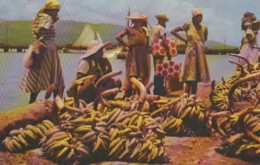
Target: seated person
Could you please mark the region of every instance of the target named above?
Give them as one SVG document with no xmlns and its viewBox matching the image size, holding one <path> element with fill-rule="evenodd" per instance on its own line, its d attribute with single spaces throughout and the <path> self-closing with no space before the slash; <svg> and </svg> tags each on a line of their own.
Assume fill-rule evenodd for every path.
<svg viewBox="0 0 260 165">
<path fill-rule="evenodd" d="M 88 44 L 88 48 L 85 54 L 80 57 L 80 60 L 77 73 L 77 79 L 79 79 L 86 76 L 92 75 L 96 75 L 97 78 L 96 78 L 95 82 L 97 82 L 99 78 L 112 71 L 112 67 L 110 63 L 107 59 L 103 57 L 103 54 L 105 50 L 105 48 L 112 44 L 110 43 L 112 42 L 101 43 L 97 41 L 93 41 Z M 79 98 L 89 103 L 95 100 L 96 98 L 96 93 L 94 83 L 84 89 L 81 89 L 82 92 L 79 93 Z M 121 86 L 121 82 L 120 80 L 116 80 L 111 78 L 111 79 L 107 80 L 102 87 L 101 92 L 110 89 L 118 87 L 120 88 Z M 116 95 L 117 94 L 110 96 L 107 97 L 107 99 L 113 99 Z"/>
</svg>

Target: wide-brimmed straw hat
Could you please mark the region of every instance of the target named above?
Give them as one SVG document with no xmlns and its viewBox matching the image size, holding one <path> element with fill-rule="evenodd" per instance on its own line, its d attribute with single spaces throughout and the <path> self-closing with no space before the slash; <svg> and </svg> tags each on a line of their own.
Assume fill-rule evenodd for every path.
<svg viewBox="0 0 260 165">
<path fill-rule="evenodd" d="M 131 20 L 146 20 L 150 17 L 145 16 L 140 13 L 135 13 L 131 16 L 127 16 L 126 19 Z"/>
<path fill-rule="evenodd" d="M 201 10 L 197 8 L 196 8 L 192 10 L 192 17 L 198 16 L 199 15 L 203 15 Z"/>
<path fill-rule="evenodd" d="M 165 20 L 167 23 L 169 20 L 169 18 L 164 14 L 159 14 L 155 16 L 158 20 L 161 19 L 161 20 Z"/>
<path fill-rule="evenodd" d="M 100 50 L 100 49 L 105 48 L 111 45 L 113 43 L 110 41 L 103 43 L 95 40 L 90 42 L 87 44 L 87 51 L 79 58 L 83 59 L 89 57 L 93 55 Z"/>
</svg>

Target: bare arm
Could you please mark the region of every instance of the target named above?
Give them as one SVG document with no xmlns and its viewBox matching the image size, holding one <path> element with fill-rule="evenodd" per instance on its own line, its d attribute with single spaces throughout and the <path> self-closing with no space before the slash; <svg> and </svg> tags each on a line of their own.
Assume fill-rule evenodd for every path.
<svg viewBox="0 0 260 165">
<path fill-rule="evenodd" d="M 127 47 L 129 46 L 128 43 L 123 40 L 123 37 L 128 34 L 128 32 L 126 28 L 125 30 L 121 32 L 121 33 L 116 36 L 117 41 L 121 44 Z"/>
<path fill-rule="evenodd" d="M 171 34 L 178 38 L 179 39 L 183 41 L 187 44 L 187 40 L 183 38 L 183 37 L 178 34 L 179 31 L 184 31 L 179 27 L 176 28 L 171 31 Z"/>
<path fill-rule="evenodd" d="M 171 58 L 171 57 L 168 45 L 167 46 L 166 35 L 165 33 L 162 37 L 161 35 L 162 39 L 162 42 L 164 46 L 165 50 L 166 48 L 167 55 L 167 59 L 170 60 Z"/>
<path fill-rule="evenodd" d="M 208 37 L 208 28 L 206 28 L 204 35 L 205 41 L 207 41 Z"/>
</svg>

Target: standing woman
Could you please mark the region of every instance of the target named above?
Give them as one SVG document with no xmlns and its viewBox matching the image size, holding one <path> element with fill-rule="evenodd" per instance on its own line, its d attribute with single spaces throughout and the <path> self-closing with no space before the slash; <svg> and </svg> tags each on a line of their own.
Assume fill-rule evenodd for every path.
<svg viewBox="0 0 260 165">
<path fill-rule="evenodd" d="M 134 16 L 127 16 L 126 18 L 130 20 L 133 26 L 132 27 L 128 27 L 117 36 L 116 38 L 119 42 L 120 43 L 125 46 L 129 48 L 128 54 L 126 58 L 126 77 L 124 83 L 123 88 L 125 91 L 125 96 L 127 97 L 132 95 L 133 91 L 131 86 L 130 79 L 131 77 L 135 77 L 141 80 L 144 85 L 146 85 L 149 83 L 151 66 L 150 65 L 150 58 L 148 52 L 148 39 L 146 29 L 142 27 L 146 25 L 148 17 L 146 17 L 139 13 L 136 13 L 132 15 Z M 124 35 L 128 37 L 128 42 L 125 42 L 123 39 Z"/>
<path fill-rule="evenodd" d="M 38 13 L 32 24 L 32 28 L 33 34 L 35 41 L 33 45 L 33 49 L 32 54 L 33 64 L 25 69 L 24 73 L 20 87 L 23 91 L 31 93 L 29 104 L 35 101 L 39 92 L 42 90 L 46 90 L 50 85 L 54 83 L 56 87 L 55 91 L 53 92 L 55 97 L 58 94 L 63 95 L 64 86 L 64 81 L 57 48 L 55 42 L 55 32 L 54 25 L 59 18 L 58 14 L 60 7 L 60 2 L 57 0 L 48 0 Z"/>
<path fill-rule="evenodd" d="M 196 94 L 197 90 L 197 83 L 200 82 L 209 82 L 210 80 L 209 70 L 205 54 L 205 49 L 204 44 L 207 39 L 208 34 L 208 30 L 206 26 L 207 25 L 201 24 L 203 18 L 202 13 L 200 9 L 194 9 L 192 12 L 192 22 L 189 22 L 172 30 L 171 33 L 178 38 L 186 43 L 185 59 L 184 63 L 180 80 L 186 83 L 187 87 L 186 86 L 185 92 L 189 94 Z M 188 39 L 185 39 L 176 32 L 185 31 L 186 33 L 186 38 Z"/>
<path fill-rule="evenodd" d="M 257 39 L 258 31 L 260 27 L 260 23 L 257 19 L 254 13 L 246 12 L 244 15 L 243 19 L 242 17 L 242 30 L 246 31 L 245 32 L 245 34 L 241 41 L 241 43 L 240 56 L 244 57 L 252 64 L 254 64 L 258 62 L 260 57 L 257 41 Z M 243 60 L 239 59 L 239 63 L 242 65 L 244 65 L 247 63 Z"/>
</svg>

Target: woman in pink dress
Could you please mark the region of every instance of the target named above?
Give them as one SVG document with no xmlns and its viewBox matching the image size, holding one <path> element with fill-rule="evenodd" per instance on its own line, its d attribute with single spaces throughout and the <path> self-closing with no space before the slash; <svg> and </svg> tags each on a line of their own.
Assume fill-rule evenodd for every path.
<svg viewBox="0 0 260 165">
<path fill-rule="evenodd" d="M 125 46 L 129 48 L 128 54 L 126 58 L 126 77 L 124 83 L 123 88 L 125 91 L 125 96 L 129 96 L 132 95 L 133 91 L 131 86 L 130 79 L 131 77 L 135 77 L 139 79 L 145 85 L 149 84 L 151 66 L 150 61 L 150 59 L 148 51 L 148 42 L 147 31 L 145 27 L 148 17 L 146 17 L 139 13 L 135 13 L 133 16 L 129 16 L 125 18 L 130 19 L 133 25 L 132 27 L 128 27 L 121 32 L 116 38 L 119 42 L 120 43 Z M 128 37 L 128 42 L 125 42 L 123 39 L 124 35 Z"/>
<path fill-rule="evenodd" d="M 58 13 L 60 8 L 60 4 L 58 0 L 48 0 L 44 6 L 40 10 L 37 15 L 32 24 L 33 36 L 35 40 L 33 47 L 33 65 L 28 68 L 25 68 L 24 74 L 21 82 L 20 87 L 23 91 L 31 93 L 29 104 L 35 101 L 39 92 L 42 90 L 46 90 L 51 84 L 55 84 L 54 97 L 58 94 L 63 95 L 63 91 L 65 86 L 59 57 L 57 48 L 55 42 L 55 32 L 54 25 L 59 18 Z"/>
<path fill-rule="evenodd" d="M 244 57 L 252 64 L 254 64 L 258 62 L 260 57 L 259 50 L 257 42 L 257 39 L 258 31 L 260 27 L 260 23 L 256 18 L 255 14 L 248 12 L 247 11 L 244 15 L 244 16 L 242 19 L 242 31 L 243 29 L 245 31 L 245 35 L 242 39 L 241 43 L 240 56 Z M 244 65 L 247 63 L 243 60 L 239 59 L 239 63 L 243 65 Z"/>
</svg>

